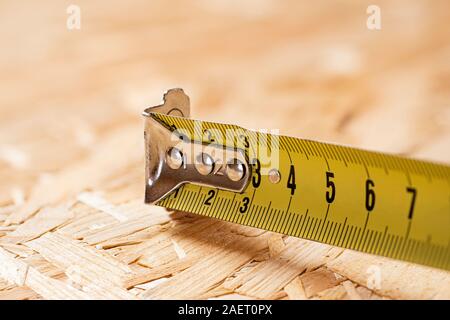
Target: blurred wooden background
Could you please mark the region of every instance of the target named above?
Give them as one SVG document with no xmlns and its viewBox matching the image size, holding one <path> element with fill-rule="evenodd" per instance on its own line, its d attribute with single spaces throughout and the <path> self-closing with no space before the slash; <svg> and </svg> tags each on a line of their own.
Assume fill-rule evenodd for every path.
<svg viewBox="0 0 450 320">
<path fill-rule="evenodd" d="M 158 104 L 167 88 L 182 87 L 191 97 L 193 118 L 235 123 L 250 128 L 280 129 L 279 133 L 398 153 L 450 163 L 450 3 L 446 1 L 300 1 L 250 0 L 132 1 L 75 1 L 81 10 L 81 30 L 66 29 L 68 1 L 0 2 L 0 268 L 0 298 L 28 299 L 77 298 L 264 298 L 290 299 L 450 298 L 450 273 L 241 227 L 182 213 L 167 214 L 164 210 L 143 205 L 143 121 L 139 113 L 147 106 Z M 381 7 L 381 30 L 366 29 L 367 8 L 371 3 Z M 381 276 L 379 285 L 370 284 L 373 269 Z"/>
</svg>

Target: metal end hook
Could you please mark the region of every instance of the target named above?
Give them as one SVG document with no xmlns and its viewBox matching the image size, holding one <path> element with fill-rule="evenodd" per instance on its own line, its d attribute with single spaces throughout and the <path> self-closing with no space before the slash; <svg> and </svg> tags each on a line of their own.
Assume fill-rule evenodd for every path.
<svg viewBox="0 0 450 320">
<path fill-rule="evenodd" d="M 145 198 L 145 203 L 155 203 L 183 184 L 190 183 L 223 189 L 238 192 L 242 192 L 248 183 L 251 169 L 246 159 L 244 150 L 217 145 L 209 145 L 199 141 L 187 140 L 193 138 L 182 139 L 161 123 L 153 114 L 158 113 L 181 117 L 189 117 L 190 105 L 189 98 L 182 89 L 171 89 L 164 94 L 163 104 L 146 109 L 143 114 L 145 118 L 146 181 Z"/>
<path fill-rule="evenodd" d="M 176 88 L 168 90 L 163 97 L 163 102 L 161 105 L 150 107 L 144 110 L 143 115 L 148 117 L 152 113 L 159 113 L 174 116 L 189 118 L 190 114 L 190 99 L 181 88 Z"/>
</svg>

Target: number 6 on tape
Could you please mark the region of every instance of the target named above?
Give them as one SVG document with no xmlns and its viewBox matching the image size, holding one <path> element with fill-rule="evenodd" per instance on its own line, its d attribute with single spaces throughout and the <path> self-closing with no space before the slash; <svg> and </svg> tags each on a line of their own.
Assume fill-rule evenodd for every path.
<svg viewBox="0 0 450 320">
<path fill-rule="evenodd" d="M 189 99 L 181 89 L 172 89 L 165 94 L 163 104 L 145 110 L 146 183 L 145 198 L 146 203 L 153 203 L 170 209 L 186 211 L 223 220 L 351 249 L 450 270 L 450 166 L 405 158 L 397 156 L 308 140 L 275 135 L 247 130 L 235 125 L 189 120 Z"/>
</svg>

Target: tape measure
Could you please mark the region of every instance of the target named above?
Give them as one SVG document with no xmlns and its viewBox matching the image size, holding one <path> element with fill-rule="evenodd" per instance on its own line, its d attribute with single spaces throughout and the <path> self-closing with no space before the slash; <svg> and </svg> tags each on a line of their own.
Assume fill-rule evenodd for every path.
<svg viewBox="0 0 450 320">
<path fill-rule="evenodd" d="M 450 167 L 446 165 L 416 160 L 343 146 L 247 130 L 235 125 L 189 120 L 189 99 L 181 89 L 173 89 L 166 92 L 163 105 L 147 109 L 144 113 L 146 117 L 145 137 L 146 141 L 146 202 L 156 204 L 170 209 L 184 211 L 341 247 L 444 269 L 450 270 Z"/>
</svg>

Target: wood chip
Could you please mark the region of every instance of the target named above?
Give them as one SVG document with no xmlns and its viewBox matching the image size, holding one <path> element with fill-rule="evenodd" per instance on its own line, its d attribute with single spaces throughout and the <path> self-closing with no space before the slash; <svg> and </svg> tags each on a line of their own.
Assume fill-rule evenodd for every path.
<svg viewBox="0 0 450 320">
<path fill-rule="evenodd" d="M 209 290 L 225 279 L 235 270 L 250 260 L 260 250 L 267 247 L 267 234 L 256 237 L 248 237 L 235 234 L 223 234 L 219 233 L 217 235 L 217 241 L 223 241 L 223 245 L 218 242 L 215 246 L 214 252 L 198 260 L 198 262 L 189 268 L 177 274 L 161 285 L 144 293 L 142 297 L 155 299 L 192 298 L 203 295 Z"/>
<path fill-rule="evenodd" d="M 360 300 L 362 299 L 358 292 L 357 291 L 355 286 L 354 283 L 348 280 L 346 282 L 345 280 L 342 284 L 345 289 L 347 293 L 347 294 L 351 300 Z"/>
<path fill-rule="evenodd" d="M 26 263 L 19 260 L 4 250 L 0 248 L 0 277 L 19 286 L 27 286 L 46 299 L 89 299 L 90 297 L 85 293 L 67 285 L 61 281 L 53 279 L 42 274 L 34 268 L 27 265 Z"/>
<path fill-rule="evenodd" d="M 260 298 L 267 298 L 283 289 L 283 287 L 293 280 L 297 276 L 306 270 L 312 269 L 316 268 L 324 263 L 324 261 L 331 258 L 330 252 L 334 254 L 330 246 L 319 244 L 315 242 L 293 238 L 289 238 L 286 247 L 279 257 L 262 262 L 249 272 L 239 276 L 234 279 L 232 289 L 241 294 L 248 295 Z"/>
<path fill-rule="evenodd" d="M 31 249 L 23 245 L 19 245 L 10 243 L 0 243 L 0 247 L 4 248 L 5 249 L 11 253 L 15 254 L 17 256 L 25 258 L 30 256 L 34 254 L 34 251 Z"/>
<path fill-rule="evenodd" d="M 402 299 L 450 299 L 450 277 L 448 272 L 434 269 L 427 267 L 418 265 L 360 253 L 353 251 L 347 250 L 335 260 L 328 261 L 327 267 L 338 273 L 343 275 L 363 286 L 368 286 L 371 277 L 380 277 L 380 285 L 373 288 L 375 292 L 383 296 Z"/>
<path fill-rule="evenodd" d="M 104 254 L 101 254 L 96 250 L 81 243 L 56 233 L 48 233 L 39 238 L 26 243 L 26 245 L 38 252 L 47 260 L 53 263 L 66 271 L 67 276 L 73 281 L 83 286 L 92 286 L 93 293 L 100 294 L 107 291 L 119 297 L 124 297 L 133 298 L 123 288 L 124 281 L 132 274 L 131 269 L 127 266 Z"/>
<path fill-rule="evenodd" d="M 268 241 L 269 253 L 270 258 L 273 258 L 277 256 L 284 250 L 285 246 L 284 241 L 283 243 L 283 238 L 282 236 L 278 234 L 275 234 L 271 236 Z"/>
<path fill-rule="evenodd" d="M 300 278 L 304 286 L 305 292 L 308 298 L 315 296 L 318 293 L 324 290 L 334 287 L 342 281 L 338 279 L 333 272 L 325 268 L 320 268 L 312 272 L 308 272 L 301 276 Z"/>
<path fill-rule="evenodd" d="M 124 283 L 124 288 L 130 288 L 135 286 L 141 284 L 172 275 L 173 275 L 188 268 L 194 264 L 196 260 L 187 258 L 184 258 L 179 261 L 168 263 L 164 265 L 147 270 L 135 275 L 129 276 Z"/>
<path fill-rule="evenodd" d="M 118 237 L 122 237 L 155 225 L 167 223 L 171 220 L 170 214 L 162 208 L 158 208 L 155 212 L 154 207 L 148 207 L 146 211 L 141 215 L 123 222 L 118 222 L 91 232 L 83 238 L 84 241 L 93 245 Z"/>
<path fill-rule="evenodd" d="M 104 212 L 110 215 L 117 220 L 121 222 L 128 220 L 128 216 L 119 210 L 113 205 L 107 201 L 103 198 L 98 193 L 88 192 L 83 192 L 77 196 L 77 200 L 91 207 Z"/>
<path fill-rule="evenodd" d="M 30 300 L 41 299 L 42 297 L 34 291 L 31 289 L 25 286 L 14 286 L 13 288 L 6 290 L 4 290 L 0 291 L 0 300 Z"/>
<path fill-rule="evenodd" d="M 290 300 L 306 300 L 307 298 L 306 294 L 304 290 L 303 285 L 300 278 L 296 276 L 296 278 L 285 286 L 284 290 L 287 294 Z"/>
<path fill-rule="evenodd" d="M 31 240 L 61 225 L 73 217 L 73 213 L 69 211 L 66 206 L 59 206 L 61 207 L 49 208 L 45 208 L 33 217 L 22 224 L 12 232 L 8 233 L 8 235 L 0 239 L 0 242 L 5 243 L 15 243 L 13 244 L 22 243 Z"/>
<path fill-rule="evenodd" d="M 346 290 L 341 283 L 339 285 L 329 288 L 318 293 L 317 292 L 317 296 L 312 298 L 313 299 L 328 300 L 346 300 L 348 296 Z"/>
</svg>

